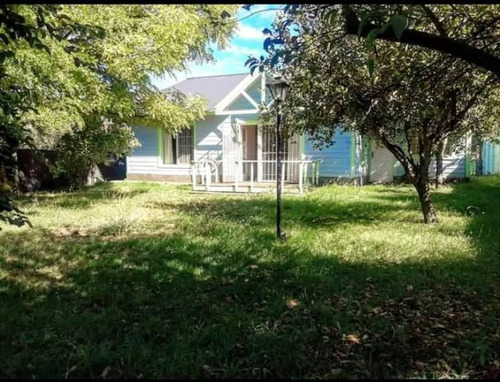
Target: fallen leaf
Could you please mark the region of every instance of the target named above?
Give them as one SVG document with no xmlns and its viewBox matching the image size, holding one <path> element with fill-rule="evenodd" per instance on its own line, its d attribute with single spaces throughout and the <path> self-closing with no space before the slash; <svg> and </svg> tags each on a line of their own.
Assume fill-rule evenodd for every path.
<svg viewBox="0 0 500 382">
<path fill-rule="evenodd" d="M 347 341 L 354 344 L 360 344 L 361 342 L 360 338 L 357 335 L 353 334 L 349 334 L 347 337 Z"/>
<path fill-rule="evenodd" d="M 73 365 L 70 369 L 69 368 L 65 374 L 65 379 L 68 379 L 69 375 L 74 371 L 77 369 L 77 365 Z"/>
<path fill-rule="evenodd" d="M 431 328 L 438 329 L 445 329 L 445 326 L 444 326 L 440 324 L 436 324 Z"/>
<path fill-rule="evenodd" d="M 109 367 L 108 365 L 103 371 L 101 374 L 101 378 L 105 379 L 106 378 L 108 374 L 111 369 L 110 365 Z"/>
<path fill-rule="evenodd" d="M 298 300 L 294 299 L 288 299 L 286 302 L 287 307 L 290 309 L 292 309 L 300 305 L 300 302 Z"/>
</svg>

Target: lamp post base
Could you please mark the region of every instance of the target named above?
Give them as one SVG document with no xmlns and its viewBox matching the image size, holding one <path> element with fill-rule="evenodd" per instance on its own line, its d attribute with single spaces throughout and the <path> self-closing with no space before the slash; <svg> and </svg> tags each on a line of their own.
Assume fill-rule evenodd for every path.
<svg viewBox="0 0 500 382">
<path fill-rule="evenodd" d="M 278 238 L 281 243 L 284 243 L 286 240 L 286 233 L 284 232 L 282 232 L 279 236 Z"/>
</svg>

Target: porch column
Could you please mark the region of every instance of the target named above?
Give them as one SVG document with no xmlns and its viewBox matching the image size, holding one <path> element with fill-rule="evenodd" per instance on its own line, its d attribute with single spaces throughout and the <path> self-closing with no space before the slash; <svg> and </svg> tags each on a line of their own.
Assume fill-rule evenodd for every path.
<svg viewBox="0 0 500 382">
<path fill-rule="evenodd" d="M 262 152 L 262 130 L 257 127 L 257 182 L 262 182 L 263 178 L 263 173 Z"/>
</svg>

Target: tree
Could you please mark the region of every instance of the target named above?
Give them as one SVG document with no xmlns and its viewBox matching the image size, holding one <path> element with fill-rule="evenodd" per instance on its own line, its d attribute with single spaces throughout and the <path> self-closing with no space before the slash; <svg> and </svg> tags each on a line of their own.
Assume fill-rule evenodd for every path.
<svg viewBox="0 0 500 382">
<path fill-rule="evenodd" d="M 1 195 L 0 214 L 14 212 L 10 192 L 11 188 L 16 188 L 16 150 L 21 147 L 40 148 L 66 148 L 60 162 L 66 172 L 79 168 L 72 176 L 80 179 L 75 184 L 82 184 L 81 166 L 87 167 L 101 159 L 105 149 L 120 155 L 133 148 L 134 141 L 129 128 L 130 123 L 139 118 L 141 123 L 153 123 L 161 125 L 173 132 L 204 116 L 204 101 L 197 97 L 187 98 L 179 94 L 165 94 L 150 83 L 150 74 L 161 75 L 185 68 L 189 61 L 203 62 L 213 60 L 210 41 L 223 48 L 237 24 L 227 21 L 233 18 L 237 7 L 232 5 L 126 5 L 114 6 L 92 5 L 0 5 L 0 188 L 8 190 Z M 226 21 L 219 24 L 221 13 Z"/>
<path fill-rule="evenodd" d="M 20 226 L 26 224 L 31 225 L 25 214 L 14 205 L 12 198 L 12 187 L 6 183 L 6 178 L 16 178 L 16 160 L 14 148 L 22 142 L 31 143 L 26 135 L 26 130 L 19 121 L 19 116 L 31 108 L 29 101 L 30 93 L 16 83 L 17 82 L 8 76 L 6 69 L 7 62 L 15 57 L 19 46 L 25 46 L 36 51 L 47 50 L 47 46 L 40 39 L 45 36 L 57 37 L 56 29 L 51 18 L 57 11 L 58 7 L 51 5 L 33 5 L 31 9 L 31 21 L 23 15 L 20 5 L 0 5 L 0 140 L 0 220 L 12 224 Z M 74 30 L 77 26 L 64 19 L 59 23 L 69 30 Z"/>
<path fill-rule="evenodd" d="M 195 97 L 189 100 L 185 97 L 164 94 L 151 83 L 149 75 L 161 75 L 185 68 L 189 61 L 205 62 L 214 59 L 207 43 L 214 42 L 223 48 L 235 25 L 227 22 L 224 26 L 215 26 L 222 12 L 233 17 L 237 6 L 210 5 L 122 5 L 118 6 L 94 5 L 60 6 L 51 14 L 56 32 L 39 37 L 47 50 L 35 50 L 29 44 L 15 43 L 15 54 L 7 58 L 3 66 L 4 74 L 1 85 L 3 89 L 12 84 L 28 95 L 26 99 L 31 108 L 20 111 L 16 117 L 22 129 L 17 127 L 18 134 L 36 138 L 36 147 L 52 148 L 63 136 L 72 135 L 95 142 L 97 132 L 107 141 L 110 130 L 94 121 L 111 121 L 115 127 L 130 123 L 140 117 L 146 123 L 157 123 L 174 132 L 204 116 L 204 101 Z M 19 12 L 30 23 L 35 23 L 35 11 L 31 5 L 19 6 Z M 132 147 L 129 140 L 118 140 L 122 144 L 113 146 L 117 154 L 127 153 Z M 13 142 L 6 145 L 7 149 L 13 152 L 20 145 Z M 77 28 L 67 28 L 61 20 L 71 20 Z M 91 135 L 89 129 L 96 130 Z M 112 128 L 113 134 L 119 130 Z M 92 161 L 98 160 L 99 154 Z"/>
<path fill-rule="evenodd" d="M 474 68 L 466 62 L 417 47 L 402 47 L 382 41 L 375 48 L 376 60 L 372 50 L 366 50 L 357 38 L 343 32 L 343 21 L 341 13 L 315 14 L 305 11 L 284 15 L 275 22 L 274 31 L 268 31 L 271 36 L 264 42 L 270 56 L 249 63 L 254 69 L 258 67 L 263 70 L 265 66 L 279 70 L 291 85 L 284 106 L 289 126 L 297 126 L 327 144 L 332 142 L 333 126 L 356 130 L 381 142 L 400 162 L 418 194 L 425 224 L 436 221 L 436 215 L 431 200 L 429 177 L 429 167 L 438 147 L 450 134 L 469 129 L 470 111 L 491 92 L 491 87 L 497 80 L 496 76 Z M 366 72 L 365 63 L 370 68 Z"/>
<path fill-rule="evenodd" d="M 282 9 L 285 15 L 291 17 L 299 13 L 307 17 L 321 17 L 339 20 L 345 33 L 366 38 L 367 44 L 372 46 L 375 39 L 417 46 L 447 54 L 465 61 L 500 76 L 500 49 L 499 42 L 500 34 L 499 30 L 500 18 L 499 14 L 500 6 L 492 4 L 436 5 L 414 4 L 365 4 L 361 5 L 315 4 L 286 4 Z M 253 4 L 247 4 L 242 7 L 249 10 Z"/>
<path fill-rule="evenodd" d="M 386 41 L 397 42 L 425 48 L 448 54 L 482 68 L 500 77 L 500 31 L 498 27 L 500 22 L 499 5 L 420 5 L 371 6 L 368 11 L 359 6 L 343 5 L 341 11 L 344 18 L 344 24 L 346 32 L 352 35 L 367 37 L 375 36 Z M 391 15 L 391 8 L 397 12 Z M 333 12 L 340 12 L 337 7 Z M 357 13 L 362 15 L 361 21 Z"/>
</svg>

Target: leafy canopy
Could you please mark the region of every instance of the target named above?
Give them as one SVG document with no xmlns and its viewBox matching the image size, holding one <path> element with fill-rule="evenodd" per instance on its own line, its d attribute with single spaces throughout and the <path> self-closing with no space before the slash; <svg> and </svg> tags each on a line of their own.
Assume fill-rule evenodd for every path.
<svg viewBox="0 0 500 382">
<path fill-rule="evenodd" d="M 264 45 L 268 52 L 268 57 L 246 61 L 253 69 L 277 71 L 289 82 L 290 88 L 284 104 L 286 123 L 289 127 L 306 131 L 321 143 L 332 144 L 333 126 L 359 131 L 385 145 L 402 164 L 421 197 L 425 222 L 434 220 L 428 185 L 430 161 L 440 143 L 452 134 L 461 135 L 473 128 L 484 129 L 493 111 L 478 112 L 481 107 L 498 89 L 498 76 L 454 57 L 416 46 L 404 46 L 381 40 L 375 46 L 373 35 L 364 40 L 346 33 L 344 26 L 344 15 L 340 12 L 327 11 L 331 6 L 302 5 L 292 12 L 284 12 L 276 20 Z M 384 25 L 399 34 L 403 24 L 395 10 L 388 8 L 393 14 Z M 424 206 L 427 202 L 427 214 Z"/>
</svg>

